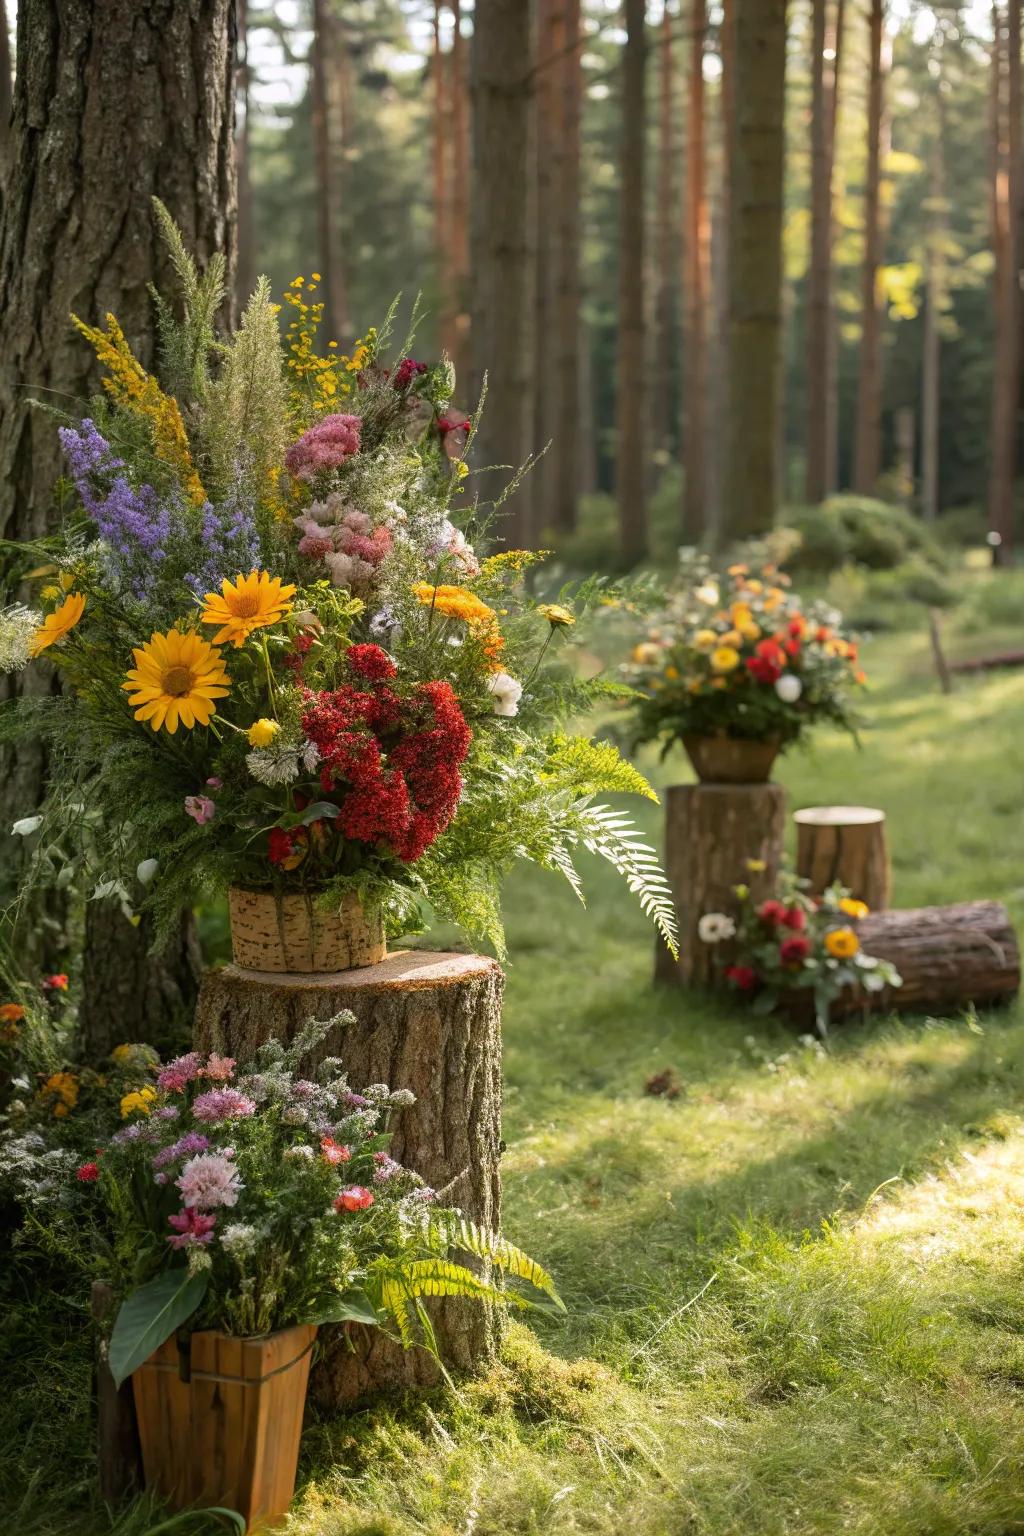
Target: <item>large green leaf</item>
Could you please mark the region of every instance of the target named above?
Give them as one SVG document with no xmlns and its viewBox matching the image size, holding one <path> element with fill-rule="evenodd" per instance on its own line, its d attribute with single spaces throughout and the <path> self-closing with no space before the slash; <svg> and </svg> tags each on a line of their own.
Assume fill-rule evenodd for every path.
<svg viewBox="0 0 1024 1536">
<path fill-rule="evenodd" d="M 354 1288 L 339 1297 L 330 1298 L 308 1321 L 318 1324 L 329 1323 L 356 1322 L 371 1326 L 377 1326 L 380 1320 L 377 1313 L 365 1292 Z"/>
<path fill-rule="evenodd" d="M 190 1276 L 186 1269 L 166 1271 L 129 1295 L 119 1310 L 110 1341 L 109 1366 L 118 1387 L 179 1327 L 194 1313 L 204 1297 L 208 1283 L 208 1273 L 204 1271 Z"/>
</svg>

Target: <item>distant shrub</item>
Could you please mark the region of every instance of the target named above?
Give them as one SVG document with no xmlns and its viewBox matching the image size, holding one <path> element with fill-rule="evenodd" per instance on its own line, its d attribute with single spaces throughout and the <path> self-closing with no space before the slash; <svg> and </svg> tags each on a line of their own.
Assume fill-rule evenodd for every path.
<svg viewBox="0 0 1024 1536">
<path fill-rule="evenodd" d="M 939 570 L 947 563 L 940 547 L 916 516 L 903 507 L 852 494 L 844 494 L 830 498 L 819 507 L 787 509 L 782 521 L 800 536 L 800 544 L 786 562 L 790 569 L 825 574 L 835 571 L 848 562 L 876 571 L 895 570 L 915 555 Z"/>
<path fill-rule="evenodd" d="M 983 509 L 977 504 L 972 504 L 950 509 L 940 514 L 935 523 L 934 530 L 936 537 L 946 545 L 965 547 L 984 544 L 987 530 L 987 518 Z"/>
<path fill-rule="evenodd" d="M 827 599 L 842 610 L 853 628 L 862 631 L 884 631 L 919 630 L 923 621 L 922 607 L 950 608 L 960 601 L 960 592 L 952 580 L 917 554 L 890 570 L 871 570 L 849 563 L 831 575 L 826 590 Z"/>
<path fill-rule="evenodd" d="M 991 628 L 1019 629 L 1024 638 L 1024 569 L 993 571 L 971 582 L 959 624 L 964 633 L 976 633 Z"/>
<path fill-rule="evenodd" d="M 850 542 L 839 517 L 826 505 L 821 507 L 787 508 L 783 518 L 784 527 L 797 535 L 797 541 L 786 561 L 787 569 L 825 574 L 835 571 L 844 565 L 850 556 Z"/>
</svg>

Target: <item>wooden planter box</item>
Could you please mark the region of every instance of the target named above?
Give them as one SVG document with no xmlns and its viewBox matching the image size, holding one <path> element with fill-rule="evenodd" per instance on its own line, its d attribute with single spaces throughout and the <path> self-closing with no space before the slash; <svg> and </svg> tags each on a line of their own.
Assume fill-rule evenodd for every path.
<svg viewBox="0 0 1024 1536">
<path fill-rule="evenodd" d="M 285 1516 L 293 1495 L 315 1326 L 302 1324 L 261 1338 L 241 1339 L 210 1331 L 193 1333 L 184 1350 L 175 1337 L 167 1341 L 132 1376 L 146 1486 L 160 1494 L 174 1508 L 222 1506 L 239 1511 L 250 1528 L 264 1528 Z"/>
</svg>

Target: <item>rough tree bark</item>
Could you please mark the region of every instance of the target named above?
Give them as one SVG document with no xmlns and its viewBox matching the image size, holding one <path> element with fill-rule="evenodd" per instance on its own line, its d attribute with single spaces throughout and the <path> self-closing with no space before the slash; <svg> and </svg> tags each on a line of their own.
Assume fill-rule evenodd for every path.
<svg viewBox="0 0 1024 1536">
<path fill-rule="evenodd" d="M 622 50 L 620 221 L 618 247 L 618 359 L 616 415 L 616 487 L 621 557 L 627 566 L 633 566 L 646 556 L 648 545 L 646 496 L 645 323 L 644 319 L 646 95 L 646 0 L 623 0 L 627 38 Z"/>
<path fill-rule="evenodd" d="M 686 543 L 698 543 L 703 536 L 707 525 L 706 487 L 706 459 L 708 388 L 707 317 L 710 293 L 708 204 L 706 193 L 704 81 L 703 73 L 707 18 L 706 0 L 692 0 L 690 15 L 690 56 L 688 78 L 684 260 L 685 337 L 684 342 L 684 412 L 683 457 L 685 476 L 683 525 Z"/>
<path fill-rule="evenodd" d="M 813 505 L 824 499 L 830 488 L 831 411 L 834 401 L 834 318 L 832 300 L 832 253 L 834 229 L 832 186 L 843 0 L 837 0 L 835 22 L 829 27 L 829 0 L 813 0 L 812 17 L 811 192 L 811 249 L 807 288 L 806 319 L 806 440 L 805 497 Z"/>
<path fill-rule="evenodd" d="M 678 344 L 675 334 L 675 306 L 677 285 L 676 256 L 673 223 L 676 212 L 676 166 L 673 48 L 673 27 L 676 19 L 666 0 L 657 42 L 658 122 L 657 192 L 655 208 L 655 268 L 656 272 L 653 398 L 651 415 L 656 445 L 665 454 L 671 454 L 675 441 L 673 370 Z"/>
<path fill-rule="evenodd" d="M 819 806 L 799 810 L 794 815 L 797 832 L 796 873 L 808 880 L 812 894 L 820 894 L 837 881 L 848 888 L 855 899 L 865 902 L 873 912 L 885 909 L 889 904 L 891 876 L 886 840 L 884 812 L 869 807 Z"/>
<path fill-rule="evenodd" d="M 867 172 L 864 213 L 864 248 L 861 285 L 861 335 L 859 355 L 856 429 L 853 474 L 853 489 L 865 494 L 874 494 L 881 466 L 882 369 L 879 276 L 882 254 L 881 167 L 884 111 L 883 68 L 884 0 L 871 0 L 869 20 L 869 81 L 867 127 Z"/>
<path fill-rule="evenodd" d="M 18 9 L 17 68 L 11 128 L 10 166 L 0 224 L 0 287 L 5 319 L 0 334 L 0 537 L 15 540 L 38 538 L 54 526 L 52 491 L 60 466 L 55 422 L 28 404 L 33 395 L 75 411 L 98 385 L 95 359 L 68 323 L 71 309 L 91 321 L 115 311 L 136 354 L 148 366 L 154 358 L 154 326 L 148 282 L 169 287 L 171 270 L 154 226 L 149 199 L 156 194 L 165 202 L 201 263 L 217 249 L 225 251 L 232 273 L 235 257 L 234 96 L 235 10 L 230 0 L 172 5 L 166 0 L 110 0 L 100 9 L 89 0 L 67 0 L 58 9 L 42 0 L 23 0 Z M 96 991 L 87 1001 L 82 1024 L 88 1032 L 90 1006 L 101 1007 L 120 970 L 141 966 L 142 931 L 124 922 L 115 904 L 88 903 L 88 934 Z M 45 780 L 46 760 L 42 746 L 26 743 L 0 761 L 0 828 L 34 808 Z M 155 978 L 150 998 L 174 996 L 176 977 L 184 1007 L 191 1006 L 188 948 L 168 957 L 166 971 Z M 150 1021 L 157 1030 L 171 1022 L 165 1015 L 147 1019 L 137 992 L 120 1020 L 122 1034 L 145 1038 Z M 39 664 L 24 677 L 25 691 L 46 692 L 57 686 L 51 669 Z M 18 951 L 27 966 L 59 958 L 34 953 L 29 927 Z M 9 696 L 16 684 L 5 678 L 0 697 Z"/>
<path fill-rule="evenodd" d="M 500 1218 L 501 1003 L 504 978 L 496 962 L 485 957 L 413 951 L 391 956 L 378 966 L 320 977 L 275 976 L 228 967 L 206 973 L 196 1015 L 196 1048 L 224 1052 L 244 1061 L 268 1038 L 291 1039 L 310 1018 L 326 1019 L 350 1009 L 357 1019 L 324 1042 L 319 1055 L 339 1055 L 354 1091 L 376 1082 L 413 1090 L 417 1102 L 396 1121 L 390 1151 L 478 1224 L 496 1229 Z M 339 1405 L 375 1390 L 432 1384 L 438 1378 L 434 1362 L 422 1351 L 404 1352 L 375 1331 L 352 1326 L 344 1336 L 339 1329 L 315 1375 L 314 1391 L 321 1401 Z M 496 1319 L 484 1309 L 458 1300 L 431 1310 L 446 1366 L 469 1370 L 488 1360 L 496 1342 Z"/>
<path fill-rule="evenodd" d="M 478 467 L 519 466 L 527 455 L 530 436 L 532 325 L 528 215 L 529 122 L 531 94 L 529 0 L 490 0 L 476 12 L 471 52 L 472 167 L 471 229 L 473 400 L 477 401 L 489 366 L 488 399 L 475 442 L 475 457 Z M 529 527 L 528 504 L 522 491 L 513 497 L 497 530 L 509 548 L 526 543 Z M 508 476 L 481 478 L 482 494 L 495 495 Z"/>
<path fill-rule="evenodd" d="M 2 206 L 2 186 L 7 144 L 9 139 L 12 98 L 12 79 L 8 24 L 4 0 L 0 0 L 0 206 Z"/>
<path fill-rule="evenodd" d="M 433 203 L 434 253 L 439 299 L 439 314 L 438 319 L 441 348 L 451 357 L 455 351 L 453 275 L 451 260 L 451 214 L 449 182 L 448 100 L 446 86 L 447 71 L 442 41 L 441 0 L 434 0 L 432 24 L 433 41 L 431 62 Z"/>
<path fill-rule="evenodd" d="M 453 140 L 451 205 L 452 215 L 451 250 L 454 303 L 454 346 L 453 359 L 460 384 L 464 389 L 468 368 L 470 320 L 468 311 L 470 274 L 469 265 L 469 222 L 470 154 L 466 46 L 463 32 L 460 0 L 452 0 L 453 35 L 451 53 L 451 124 Z"/>
<path fill-rule="evenodd" d="M 561 147 L 559 165 L 554 306 L 556 395 L 552 427 L 557 450 L 552 467 L 551 515 L 556 528 L 568 531 L 575 527 L 579 486 L 581 368 L 580 363 L 581 335 L 580 323 L 581 161 L 582 41 L 580 0 L 563 0 L 563 52 L 558 64 L 558 131 Z"/>
<path fill-rule="evenodd" d="M 250 165 L 251 120 L 250 115 L 250 77 L 248 47 L 248 0 L 237 0 L 238 36 L 237 97 L 242 119 L 237 127 L 235 143 L 237 182 L 237 259 L 235 279 L 236 303 L 239 313 L 243 310 L 257 280 L 256 238 Z"/>
<path fill-rule="evenodd" d="M 731 170 L 735 122 L 734 97 L 736 0 L 722 0 L 718 39 L 721 71 L 717 130 L 719 171 L 712 249 L 713 322 L 715 343 L 711 360 L 712 434 L 707 463 L 707 497 L 706 538 L 710 547 L 718 544 L 723 524 L 723 490 L 726 478 L 726 456 L 728 451 L 729 325 L 729 243 Z"/>
<path fill-rule="evenodd" d="M 934 522 L 939 511 L 939 450 L 941 362 L 941 316 L 945 307 L 947 288 L 946 273 L 947 209 L 945 179 L 944 126 L 941 96 L 942 82 L 941 74 L 935 79 L 936 103 L 930 159 L 930 189 L 926 243 L 926 292 L 922 348 L 921 451 L 921 507 L 924 520 Z"/>
<path fill-rule="evenodd" d="M 702 942 L 697 931 L 701 917 L 710 912 L 736 915 L 735 885 L 746 882 L 756 902 L 771 895 L 781 860 L 785 827 L 785 790 L 771 783 L 751 785 L 698 784 L 671 787 L 667 792 L 665 817 L 666 833 L 665 870 L 671 886 L 679 927 L 679 958 L 675 961 L 660 939 L 656 947 L 655 978 L 687 985 L 706 985 L 714 981 L 725 949 Z M 763 870 L 749 871 L 749 860 L 764 864 Z"/>
<path fill-rule="evenodd" d="M 785 70 L 786 46 L 786 0 L 761 0 L 757 6 L 737 5 L 735 18 L 734 139 L 730 185 L 729 290 L 729 400 L 724 519 L 725 528 L 734 538 L 763 533 L 773 525 L 778 488 Z"/>
<path fill-rule="evenodd" d="M 561 446 L 552 430 L 557 387 L 554 365 L 556 351 L 555 322 L 555 287 L 558 252 L 558 203 L 564 147 L 558 130 L 561 52 L 564 45 L 564 0 L 536 0 L 534 24 L 534 128 L 532 156 L 534 170 L 533 339 L 533 401 L 532 450 L 547 450 L 531 474 L 530 497 L 534 532 L 543 540 L 552 523 L 554 468 Z"/>
<path fill-rule="evenodd" d="M 1018 941 L 1005 907 L 999 902 L 981 901 L 944 906 L 890 911 L 872 915 L 855 924 L 864 953 L 893 962 L 902 977 L 902 987 L 863 997 L 843 999 L 834 1010 L 838 1014 L 855 1011 L 865 1005 L 875 1009 L 923 1010 L 939 1013 L 958 1011 L 970 1004 L 983 1005 L 1007 1001 L 1018 993 L 1020 982 L 1020 957 Z"/>
<path fill-rule="evenodd" d="M 335 105 L 331 86 L 336 38 L 336 29 L 328 0 L 313 0 L 313 33 L 310 49 L 312 129 L 317 191 L 316 201 L 319 260 L 323 283 L 325 333 L 335 339 L 347 339 L 349 334 L 348 300 L 341 227 L 339 150 Z"/>
<path fill-rule="evenodd" d="M 1014 531 L 1013 494 L 1017 455 L 1020 349 L 1020 249 L 1021 173 L 1020 0 L 1007 0 L 1005 17 L 993 6 L 994 36 L 992 50 L 992 205 L 994 340 L 988 500 L 990 532 L 1000 538 L 994 553 L 999 564 L 1011 560 Z"/>
</svg>

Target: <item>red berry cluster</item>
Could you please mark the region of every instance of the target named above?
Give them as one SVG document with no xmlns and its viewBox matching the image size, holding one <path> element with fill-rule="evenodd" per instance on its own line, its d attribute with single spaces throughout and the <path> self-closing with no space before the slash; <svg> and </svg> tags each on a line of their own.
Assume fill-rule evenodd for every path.
<svg viewBox="0 0 1024 1536">
<path fill-rule="evenodd" d="M 321 786 L 326 793 L 344 792 L 334 827 L 343 837 L 372 844 L 385 844 L 404 862 L 414 862 L 450 823 L 462 790 L 459 768 L 467 754 L 472 737 L 451 686 L 442 680 L 417 684 L 406 698 L 389 686 L 397 670 L 391 658 L 378 646 L 368 644 L 351 647 L 346 656 L 350 672 L 369 687 L 346 684 L 332 691 L 308 694 L 303 719 L 304 735 L 319 748 Z"/>
</svg>

